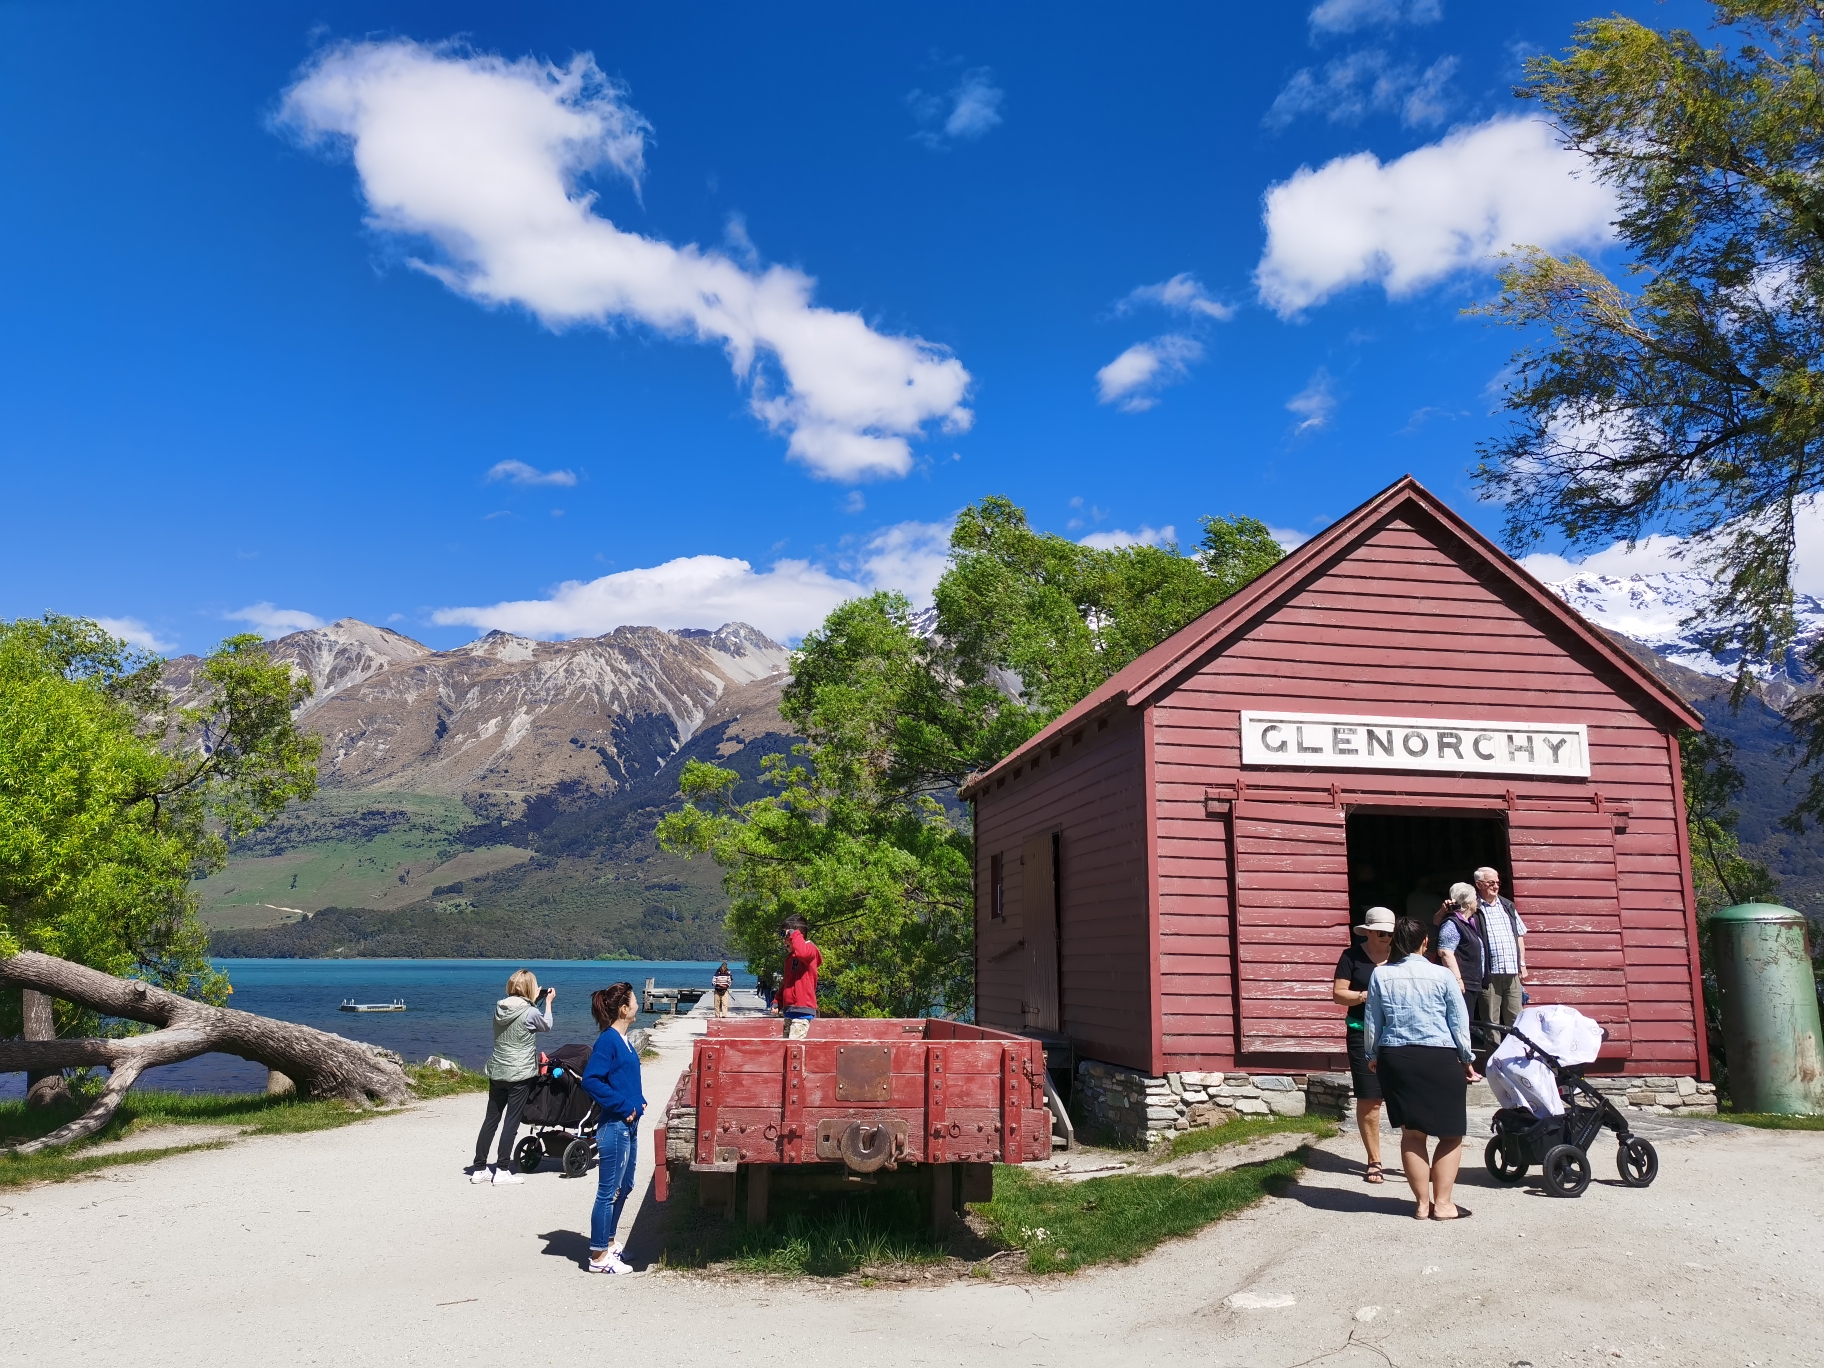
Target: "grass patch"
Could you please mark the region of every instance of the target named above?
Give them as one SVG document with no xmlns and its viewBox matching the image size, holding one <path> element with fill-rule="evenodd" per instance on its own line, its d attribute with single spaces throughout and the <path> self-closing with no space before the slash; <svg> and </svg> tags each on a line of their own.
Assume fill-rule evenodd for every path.
<svg viewBox="0 0 1824 1368">
<path fill-rule="evenodd" d="M 25 1156 L 0 1154 L 0 1189 L 70 1179 L 111 1166 L 143 1163 L 171 1155 L 222 1147 L 225 1141 L 177 1145 L 101 1155 L 86 1153 L 92 1146 L 129 1137 L 153 1127 L 197 1125 L 238 1127 L 243 1135 L 293 1134 L 337 1128 L 389 1113 L 380 1110 L 350 1106 L 342 1102 L 257 1093 L 231 1094 L 192 1094 L 136 1089 L 129 1092 L 107 1126 L 91 1138 L 60 1150 Z M 79 1098 L 55 1108 L 27 1109 L 23 1101 L 0 1102 L 0 1146 L 36 1139 L 79 1117 L 88 1107 L 88 1100 Z M 488 1080 L 480 1074 L 407 1066 L 417 1098 L 424 1099 L 485 1090 Z"/>
<path fill-rule="evenodd" d="M 64 1181 L 117 1165 L 144 1163 L 174 1155 L 223 1147 L 221 1142 L 134 1151 L 112 1155 L 84 1156 L 79 1148 L 74 1152 L 48 1152 L 26 1156 L 0 1155 L 0 1190 L 48 1182 Z"/>
<path fill-rule="evenodd" d="M 667 1267 L 699 1270 L 718 1267 L 731 1271 L 785 1277 L 836 1277 L 897 1264 L 930 1264 L 944 1259 L 950 1243 L 929 1233 L 916 1193 L 905 1190 L 850 1194 L 794 1191 L 782 1183 L 771 1193 L 769 1222 L 757 1228 L 725 1220 L 719 1211 L 698 1208 L 696 1174 L 676 1176 L 666 1207 L 661 1263 Z"/>
<path fill-rule="evenodd" d="M 1309 1133 L 1321 1139 L 1331 1138 L 1337 1133 L 1335 1124 L 1318 1117 L 1242 1116 L 1218 1126 L 1191 1130 L 1176 1134 L 1170 1142 L 1170 1158 L 1175 1158 L 1253 1140 L 1266 1135 L 1282 1133 Z"/>
<path fill-rule="evenodd" d="M 433 1067 L 406 1065 L 405 1071 L 411 1080 L 417 1099 L 424 1100 L 464 1093 L 487 1091 L 490 1082 L 484 1074 L 463 1068 L 456 1070 L 441 1070 Z"/>
<path fill-rule="evenodd" d="M 1070 1272 L 1092 1264 L 1132 1261 L 1168 1239 L 1192 1234 L 1207 1224 L 1243 1210 L 1296 1177 L 1302 1167 L 1303 1149 L 1296 1154 L 1207 1177 L 1120 1175 L 1064 1184 L 1009 1166 L 996 1165 L 994 1201 L 972 1208 L 988 1223 L 994 1236 L 1011 1248 L 1025 1249 L 1027 1270 L 1036 1273 Z"/>
<path fill-rule="evenodd" d="M 1737 1113 L 1720 1108 L 1714 1119 L 1752 1127 L 1775 1130 L 1816 1131 L 1824 1130 L 1824 1116 L 1814 1115 L 1795 1115 L 1768 1113 Z"/>
</svg>

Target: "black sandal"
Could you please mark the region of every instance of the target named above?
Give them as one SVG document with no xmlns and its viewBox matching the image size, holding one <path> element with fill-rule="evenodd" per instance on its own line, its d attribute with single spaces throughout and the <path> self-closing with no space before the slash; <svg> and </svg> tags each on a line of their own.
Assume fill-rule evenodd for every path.
<svg viewBox="0 0 1824 1368">
<path fill-rule="evenodd" d="M 1382 1163 L 1378 1161 L 1370 1161 L 1364 1173 L 1363 1182 L 1371 1184 L 1377 1184 L 1384 1183 L 1384 1169 Z"/>
</svg>

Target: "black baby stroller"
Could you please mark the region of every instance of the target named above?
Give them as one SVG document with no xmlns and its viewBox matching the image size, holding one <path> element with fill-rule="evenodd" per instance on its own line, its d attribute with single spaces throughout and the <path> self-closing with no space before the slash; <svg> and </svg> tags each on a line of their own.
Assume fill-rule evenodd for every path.
<svg viewBox="0 0 1824 1368">
<path fill-rule="evenodd" d="M 1533 1164 L 1540 1165 L 1546 1191 L 1553 1196 L 1578 1197 L 1586 1190 L 1593 1176 L 1588 1152 L 1605 1127 L 1618 1134 L 1617 1166 L 1623 1184 L 1644 1189 L 1657 1177 L 1658 1157 L 1650 1142 L 1633 1134 L 1623 1113 L 1583 1077 L 1583 1064 L 1566 1065 L 1517 1028 L 1484 1024 L 1484 1030 L 1502 1033 L 1521 1046 L 1524 1056 L 1504 1051 L 1509 1059 L 1525 1064 L 1536 1061 L 1549 1070 L 1563 1112 L 1549 1115 L 1539 1100 L 1531 1106 L 1509 1106 L 1497 1111 L 1485 1153 L 1486 1170 L 1498 1182 L 1511 1185 L 1523 1182 Z"/>
<path fill-rule="evenodd" d="M 570 1043 L 540 1057 L 540 1072 L 533 1081 L 521 1118 L 531 1133 L 520 1140 L 513 1153 L 520 1172 L 533 1173 L 547 1155 L 561 1160 L 566 1177 L 581 1177 L 598 1154 L 594 1134 L 599 1117 L 596 1103 L 583 1088 L 580 1080 L 589 1058 L 591 1046 Z"/>
</svg>

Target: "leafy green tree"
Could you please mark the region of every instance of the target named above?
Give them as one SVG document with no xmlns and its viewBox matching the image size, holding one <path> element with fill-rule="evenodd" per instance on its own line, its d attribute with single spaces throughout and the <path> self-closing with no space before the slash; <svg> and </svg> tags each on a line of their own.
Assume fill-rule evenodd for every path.
<svg viewBox="0 0 1824 1368">
<path fill-rule="evenodd" d="M 1505 404 L 1514 419 L 1505 437 L 1484 446 L 1478 474 L 1485 495 L 1507 504 L 1509 540 L 1522 547 L 1553 526 L 1577 545 L 1596 546 L 1665 531 L 1689 539 L 1694 563 L 1712 572 L 1715 589 L 1696 617 L 1713 651 L 1741 651 L 1736 698 L 1751 687 L 1754 662 L 1783 653 L 1795 639 L 1792 576 L 1797 517 L 1824 483 L 1824 8 L 1795 0 L 1717 0 L 1715 19 L 1741 41 L 1707 47 L 1688 31 L 1660 32 L 1619 15 L 1582 24 L 1565 53 L 1531 59 L 1520 95 L 1536 100 L 1618 200 L 1617 232 L 1630 255 L 1626 285 L 1586 261 L 1526 248 L 1507 259 L 1500 297 L 1481 311 L 1539 339 L 1517 353 Z M 1824 701 L 1813 697 L 1791 714 L 1815 761 L 1824 757 Z M 1824 780 L 1816 781 L 1800 810 L 1824 814 Z"/>
<path fill-rule="evenodd" d="M 659 842 L 672 851 L 709 854 L 725 868 L 731 934 L 753 970 L 778 970 L 783 956 L 778 926 L 789 913 L 803 914 L 825 959 L 819 994 L 830 1010 L 847 1015 L 921 1015 L 931 1010 L 962 1011 L 972 1001 L 973 841 L 953 796 L 965 776 L 995 762 L 1126 664 L 1269 567 L 1282 553 L 1263 525 L 1252 519 L 1206 519 L 1201 553 L 1182 558 L 1175 547 L 1098 550 L 1030 529 L 1023 511 L 1004 498 L 989 498 L 962 513 L 952 539 L 952 560 L 936 591 L 936 631 L 922 636 L 906 599 L 883 593 L 841 605 L 802 645 L 780 711 L 804 739 L 793 757 L 769 756 L 764 774 L 776 791 L 745 805 L 733 802 L 737 774 L 696 762 L 682 773 L 683 808 L 660 822 Z"/>
<path fill-rule="evenodd" d="M 195 999 L 218 1002 L 230 989 L 206 959 L 206 932 L 196 916 L 191 879 L 224 863 L 227 843 L 315 790 L 318 739 L 296 731 L 290 711 L 309 695 L 310 684 L 269 659 L 256 636 L 233 636 L 198 665 L 180 702 L 161 685 L 161 661 L 134 653 L 89 620 L 49 616 L 0 622 L 0 960 L 28 949 L 148 982 Z M 21 998 L 17 992 L 0 994 L 0 1035 L 20 1030 Z M 95 1024 L 62 1005 L 59 1031 Z"/>
<path fill-rule="evenodd" d="M 841 1016 L 918 1016 L 937 1007 L 964 1008 L 972 994 L 972 842 L 937 795 L 991 755 L 994 740 L 1031 734 L 1015 706 L 989 688 L 956 687 L 933 668 L 933 648 L 913 628 L 909 603 L 899 594 L 878 594 L 842 605 L 802 644 L 780 713 L 806 739 L 793 756 L 769 756 L 763 772 L 776 791 L 743 806 L 732 803 L 737 773 L 693 760 L 680 777 L 685 806 L 660 821 L 657 838 L 668 851 L 709 854 L 726 868 L 730 933 L 754 971 L 782 968 L 781 920 L 791 913 L 803 914 L 824 957 L 819 1006 Z"/>
<path fill-rule="evenodd" d="M 960 514 L 952 539 L 952 562 L 935 591 L 938 627 L 964 680 L 1017 682 L 1023 701 L 1045 720 L 1061 713 L 1129 663 L 1268 569 L 1284 554 L 1263 524 L 1251 518 L 1202 518 L 1205 535 L 1198 555 L 1182 557 L 1176 545 L 1096 549 L 1031 528 L 1023 511 L 1005 498 L 989 497 Z"/>
</svg>

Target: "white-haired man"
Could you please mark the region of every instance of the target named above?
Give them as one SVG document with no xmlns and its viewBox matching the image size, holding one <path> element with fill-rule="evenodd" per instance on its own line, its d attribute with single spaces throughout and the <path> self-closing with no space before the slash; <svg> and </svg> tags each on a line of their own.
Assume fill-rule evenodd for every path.
<svg viewBox="0 0 1824 1368">
<path fill-rule="evenodd" d="M 1486 932 L 1486 975 L 1482 993 L 1482 1020 L 1512 1026 L 1521 1008 L 1522 987 L 1527 971 L 1525 940 L 1527 930 L 1512 901 L 1500 894 L 1501 879 L 1499 872 L 1489 866 L 1476 869 L 1473 876 L 1482 924 Z"/>
</svg>

